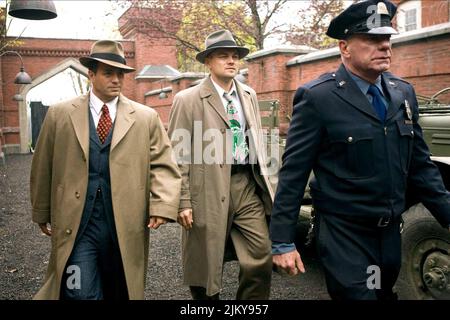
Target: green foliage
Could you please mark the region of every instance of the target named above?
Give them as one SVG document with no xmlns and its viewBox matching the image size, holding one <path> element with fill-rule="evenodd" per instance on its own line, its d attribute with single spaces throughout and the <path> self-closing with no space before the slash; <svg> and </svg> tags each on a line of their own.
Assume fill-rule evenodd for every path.
<svg viewBox="0 0 450 320">
<path fill-rule="evenodd" d="M 3 52 L 8 46 L 8 48 L 17 47 L 23 44 L 23 41 L 20 41 L 19 38 L 20 36 L 14 39 L 8 39 L 7 36 L 11 20 L 7 24 L 7 18 L 6 20 L 8 9 L 8 3 L 7 5 L 4 9 L 0 7 L 0 53 Z"/>
</svg>

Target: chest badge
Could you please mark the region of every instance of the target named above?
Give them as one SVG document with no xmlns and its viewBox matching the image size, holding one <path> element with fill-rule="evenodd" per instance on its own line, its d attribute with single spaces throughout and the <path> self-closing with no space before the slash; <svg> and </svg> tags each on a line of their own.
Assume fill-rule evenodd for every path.
<svg viewBox="0 0 450 320">
<path fill-rule="evenodd" d="M 412 124 L 412 113 L 408 100 L 405 99 L 405 103 L 404 104 L 406 113 L 408 120 L 405 120 L 405 123 Z"/>
</svg>

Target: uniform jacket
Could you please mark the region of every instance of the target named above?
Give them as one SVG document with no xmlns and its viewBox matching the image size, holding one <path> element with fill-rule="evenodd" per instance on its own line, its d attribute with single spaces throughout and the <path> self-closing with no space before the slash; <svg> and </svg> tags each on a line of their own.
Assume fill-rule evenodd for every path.
<svg viewBox="0 0 450 320">
<path fill-rule="evenodd" d="M 438 169 L 432 162 L 418 122 L 418 106 L 414 90 L 410 84 L 388 72 L 382 73 L 382 81 L 389 103 L 385 124 L 380 121 L 373 107 L 342 65 L 336 73 L 326 74 L 298 89 L 295 95 L 293 116 L 288 133 L 287 144 L 283 159 L 271 222 L 271 240 L 291 244 L 295 236 L 295 225 L 298 217 L 300 202 L 312 168 L 315 177 L 310 184 L 314 207 L 329 213 L 372 218 L 389 217 L 398 218 L 405 209 L 405 195 L 407 188 L 413 190 L 417 197 L 416 201 L 424 204 L 443 226 L 447 227 L 450 222 L 450 197 L 444 186 Z"/>
<path fill-rule="evenodd" d="M 208 164 L 201 160 L 196 160 L 199 154 L 194 152 L 178 154 L 179 147 L 184 144 L 203 153 L 211 153 L 211 138 L 202 139 L 202 135 L 210 129 L 216 129 L 220 135 L 216 141 L 226 139 L 226 132 L 229 127 L 222 101 L 209 77 L 196 86 L 180 92 L 175 96 L 170 116 L 169 131 L 176 157 L 187 161 L 179 164 L 182 175 L 182 186 L 180 208 L 192 208 L 194 224 L 192 229 L 187 232 L 183 230 L 183 254 L 184 278 L 185 284 L 193 286 L 201 286 L 207 288 L 207 294 L 212 295 L 218 293 L 221 287 L 222 269 L 227 232 L 227 227 L 230 187 L 231 165 L 224 160 Z M 266 214 L 270 214 L 273 200 L 273 192 L 267 176 L 260 174 L 260 170 L 265 168 L 267 163 L 262 135 L 260 131 L 261 127 L 259 108 L 255 92 L 250 88 L 236 81 L 236 87 L 245 115 L 247 126 L 251 133 L 249 138 L 255 146 L 257 153 L 257 164 L 252 166 L 257 192 L 263 202 Z M 192 135 L 189 141 L 178 141 L 178 134 L 184 130 Z M 223 149 L 224 153 L 227 147 L 225 142 L 223 145 L 217 144 L 217 150 Z M 194 131 L 200 134 L 200 145 L 194 137 Z"/>
<path fill-rule="evenodd" d="M 172 160 L 171 145 L 163 126 L 156 112 L 150 108 L 132 101 L 121 95 L 119 99 L 109 157 L 112 203 L 117 234 L 130 299 L 143 299 L 148 256 L 148 244 L 149 232 L 147 226 L 150 216 L 155 215 L 175 220 L 177 216 L 181 179 L 177 164 Z M 43 287 L 36 295 L 35 299 L 58 299 L 62 274 L 73 247 L 80 223 L 85 202 L 88 182 L 89 150 L 89 119 L 88 94 L 50 107 L 43 124 L 32 163 L 31 176 L 31 184 L 32 220 L 37 223 L 51 222 L 52 232 L 52 249 L 48 269 Z"/>
</svg>

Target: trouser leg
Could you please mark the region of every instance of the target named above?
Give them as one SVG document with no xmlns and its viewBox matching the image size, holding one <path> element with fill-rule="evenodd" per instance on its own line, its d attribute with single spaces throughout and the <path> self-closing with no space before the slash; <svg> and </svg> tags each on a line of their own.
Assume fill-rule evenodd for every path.
<svg viewBox="0 0 450 320">
<path fill-rule="evenodd" d="M 91 233 L 87 230 L 76 244 L 66 265 L 62 279 L 61 286 L 61 299 L 66 300 L 99 300 L 103 299 L 103 294 L 101 276 L 98 267 L 98 255 L 96 242 Z"/>
<path fill-rule="evenodd" d="M 316 212 L 317 217 L 316 232 L 316 242 L 318 254 L 323 266 L 328 292 L 333 300 L 372 300 L 393 298 L 392 287 L 398 274 L 399 262 L 398 257 L 400 253 L 399 248 L 399 241 L 398 224 L 394 223 L 388 227 L 382 228 L 359 225 L 351 221 L 338 216 L 320 212 Z"/>
<path fill-rule="evenodd" d="M 206 288 L 198 286 L 189 286 L 190 290 L 193 300 L 219 300 L 220 298 L 219 294 L 216 294 L 212 296 L 208 296 L 206 293 Z"/>
<path fill-rule="evenodd" d="M 271 278 L 272 270 L 271 245 L 263 204 L 255 191 L 255 183 L 249 173 L 240 173 L 232 176 L 231 183 L 230 212 L 232 216 L 232 221 L 230 235 L 239 263 L 240 268 L 239 277 L 239 287 L 235 298 L 239 300 L 258 299 L 268 299 L 270 295 Z"/>
</svg>

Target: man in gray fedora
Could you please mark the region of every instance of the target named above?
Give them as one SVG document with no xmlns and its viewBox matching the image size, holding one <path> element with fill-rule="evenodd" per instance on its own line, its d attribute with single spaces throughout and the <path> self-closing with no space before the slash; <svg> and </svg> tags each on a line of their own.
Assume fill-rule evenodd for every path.
<svg viewBox="0 0 450 320">
<path fill-rule="evenodd" d="M 172 149 L 166 132 L 156 112 L 150 108 L 127 99 L 121 93 L 125 73 L 135 71 L 127 66 L 122 45 L 116 41 L 102 40 L 94 43 L 89 56 L 80 58 L 80 62 L 89 69 L 88 74 L 92 88 L 87 94 L 50 107 L 43 124 L 33 158 L 31 173 L 31 186 L 32 218 L 51 239 L 52 249 L 44 285 L 34 298 L 39 299 L 143 299 L 148 257 L 149 228 L 155 229 L 169 221 L 176 221 L 181 180 L 177 165 L 172 159 Z"/>
<path fill-rule="evenodd" d="M 178 217 L 178 222 L 184 227 L 182 239 L 184 278 L 184 284 L 189 285 L 193 299 L 218 299 L 222 286 L 223 262 L 229 257 L 237 258 L 240 266 L 239 283 L 236 299 L 269 299 L 272 267 L 270 252 L 270 245 L 266 216 L 271 211 L 273 192 L 267 176 L 260 173 L 266 171 L 265 149 L 262 137 L 258 103 L 254 90 L 234 79 L 238 72 L 239 61 L 249 53 L 249 49 L 237 45 L 230 31 L 220 30 L 209 35 L 206 39 L 206 48 L 195 57 L 209 69 L 210 75 L 197 86 L 181 91 L 175 96 L 170 115 L 169 131 L 175 151 L 186 139 L 177 139 L 187 132 L 190 137 L 189 147 L 176 154 L 182 177 L 182 189 Z M 203 134 L 195 135 L 199 128 L 206 136 L 214 134 L 214 139 L 202 138 Z M 210 154 L 215 159 L 208 159 Z"/>
</svg>

